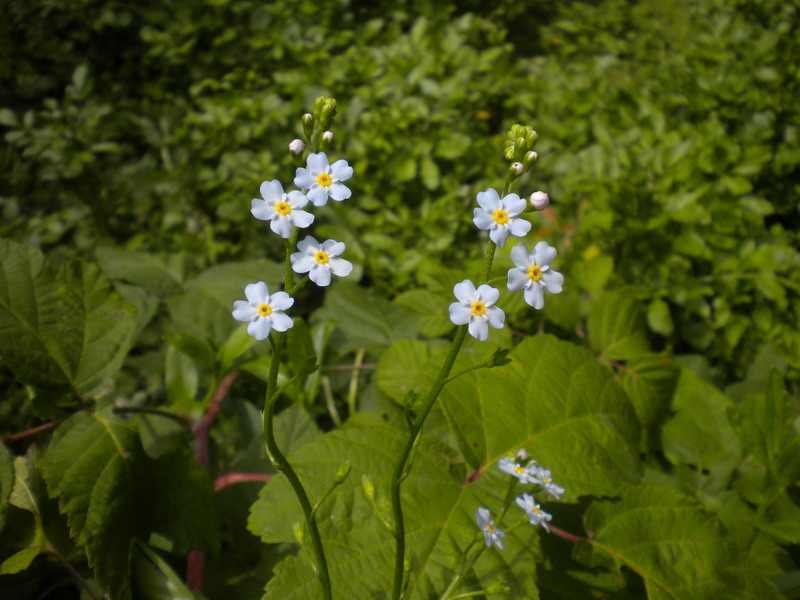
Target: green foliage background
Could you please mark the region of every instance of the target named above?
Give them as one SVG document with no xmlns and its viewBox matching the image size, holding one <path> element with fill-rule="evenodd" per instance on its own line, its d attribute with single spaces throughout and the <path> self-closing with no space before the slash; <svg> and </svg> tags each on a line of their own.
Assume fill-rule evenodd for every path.
<svg viewBox="0 0 800 600">
<path fill-rule="evenodd" d="M 56 553 L 114 598 L 193 597 L 182 580 L 191 548 L 207 553 L 205 594 L 260 598 L 268 581 L 267 598 L 315 598 L 309 564 L 290 527 L 300 516 L 285 480 L 238 484 L 214 494 L 211 480 L 225 472 L 269 473 L 259 429 L 269 345 L 251 340 L 229 315 L 245 284 L 264 279 L 273 289 L 282 279 L 282 243 L 248 213 L 261 180 L 280 179 L 287 188 L 294 170 L 286 146 L 302 133 L 299 118 L 320 94 L 338 99 L 333 155 L 355 166 L 351 201 L 318 211 L 312 235 L 343 240 L 356 269 L 348 281 L 299 293 L 282 378 L 298 373 L 311 355 L 325 367 L 368 366 L 365 371 L 324 370 L 287 389 L 277 430 L 314 497 L 324 493 L 341 461 L 351 459 L 354 473 L 321 508 L 324 534 L 345 549 L 332 555 L 332 575 L 349 597 L 380 598 L 388 586 L 391 541 L 360 490 L 361 472 L 373 476 L 384 511 L 391 450 L 401 442 L 403 397 L 429 386 L 453 328 L 445 314 L 454 283 L 478 273 L 483 254 L 470 218 L 477 191 L 502 185 L 504 132 L 515 122 L 532 124 L 540 135 L 538 163 L 516 192 L 548 191 L 552 206 L 536 216 L 528 242 L 544 239 L 557 248 L 566 289 L 537 313 L 503 289 L 500 302 L 510 326 L 464 351 L 463 368 L 484 359 L 497 347 L 512 349 L 510 366 L 466 375 L 447 386 L 429 425 L 406 494 L 414 530 L 410 592 L 414 598 L 438 598 L 471 535 L 475 506 L 501 500 L 504 483 L 492 464 L 524 446 L 568 489 L 564 504 L 553 504 L 554 523 L 589 539 L 578 544 L 515 529 L 507 554 L 487 552 L 467 583 L 477 590 L 503 576 L 517 598 L 701 598 L 746 596 L 800 598 L 798 380 L 800 373 L 800 4 L 790 0 L 714 0 L 499 3 L 262 2 L 217 0 L 152 2 L 4 0 L 0 34 L 0 436 L 64 418 L 56 430 L 0 445 L 0 592 L 37 599 L 76 588 Z M 234 368 L 240 372 L 213 426 L 209 470 L 198 464 L 184 420 L 199 420 L 220 383 Z M 114 412 L 121 407 L 166 409 L 177 419 Z M 498 253 L 494 276 L 511 266 L 507 251 Z"/>
</svg>

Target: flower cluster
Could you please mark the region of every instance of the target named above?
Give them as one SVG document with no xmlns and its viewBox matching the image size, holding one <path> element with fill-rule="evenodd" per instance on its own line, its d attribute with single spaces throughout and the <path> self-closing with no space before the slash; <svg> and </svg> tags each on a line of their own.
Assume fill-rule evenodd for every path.
<svg viewBox="0 0 800 600">
<path fill-rule="evenodd" d="M 330 165 L 326 154 L 321 152 L 309 154 L 305 168 L 297 167 L 294 182 L 299 189 L 285 193 L 282 184 L 277 180 L 263 182 L 260 187 L 261 199 L 252 199 L 251 213 L 257 219 L 269 222 L 271 231 L 288 240 L 294 228 L 308 228 L 314 220 L 314 215 L 302 209 L 310 202 L 315 206 L 324 206 L 330 198 L 336 201 L 341 201 L 351 197 L 351 190 L 342 183 L 352 177 L 354 171 L 345 160 L 339 160 Z M 263 282 L 246 285 L 245 291 L 246 301 L 235 301 L 232 315 L 236 320 L 248 322 L 248 333 L 258 340 L 265 340 L 272 329 L 283 332 L 292 327 L 294 321 L 282 312 L 292 306 L 294 300 L 285 292 L 278 292 L 270 296 L 267 285 Z M 293 271 L 300 274 L 307 273 L 310 280 L 320 286 L 329 286 L 332 274 L 342 277 L 349 275 L 353 268 L 350 262 L 339 257 L 345 251 L 345 244 L 329 239 L 320 244 L 314 237 L 308 236 L 296 245 L 299 252 L 291 254 L 290 259 Z M 304 152 L 305 146 L 301 140 L 294 140 L 289 147 L 290 153 L 298 158 Z"/>
<path fill-rule="evenodd" d="M 563 487 L 559 486 L 552 480 L 551 471 L 542 467 L 534 460 L 527 461 L 527 454 L 522 450 L 515 458 L 502 458 L 498 464 L 500 470 L 517 478 L 522 485 L 533 484 L 538 486 L 554 498 L 558 500 L 565 491 Z M 525 512 L 530 525 L 539 526 L 549 532 L 549 523 L 552 519 L 552 515 L 544 511 L 536 501 L 532 494 L 524 493 L 515 499 L 516 505 Z M 484 540 L 487 547 L 493 545 L 502 550 L 503 546 L 501 539 L 506 534 L 498 528 L 491 519 L 489 510 L 484 507 L 479 507 L 476 516 L 478 526 L 484 534 Z"/>
</svg>

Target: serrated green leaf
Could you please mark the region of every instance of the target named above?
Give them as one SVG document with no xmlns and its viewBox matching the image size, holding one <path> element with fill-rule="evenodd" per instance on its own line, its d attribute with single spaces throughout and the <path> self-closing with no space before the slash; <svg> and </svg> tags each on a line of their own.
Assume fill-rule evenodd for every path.
<svg viewBox="0 0 800 600">
<path fill-rule="evenodd" d="M 105 247 L 96 249 L 96 257 L 103 271 L 112 279 L 120 279 L 136 285 L 158 296 L 170 296 L 180 293 L 183 288 L 183 259 L 178 255 L 158 255 L 112 247 Z"/>
<path fill-rule="evenodd" d="M 438 348 L 429 343 L 411 339 L 398 341 L 382 354 L 377 367 L 377 381 L 380 388 L 386 395 L 401 404 L 409 391 L 413 390 L 420 394 L 424 393 L 428 390 L 435 379 L 447 350 L 446 348 Z"/>
<path fill-rule="evenodd" d="M 661 449 L 660 436 L 661 425 L 669 415 L 672 398 L 680 372 L 678 367 L 667 358 L 659 355 L 649 354 L 627 361 L 624 369 L 618 372 L 620 383 L 633 404 L 644 434 L 644 448 L 650 451 L 656 451 Z"/>
<path fill-rule="evenodd" d="M 616 561 L 629 567 L 644 579 L 649 598 L 663 600 L 705 600 L 711 598 L 781 598 L 770 580 L 752 566 L 746 555 L 730 540 L 720 522 L 695 500 L 671 488 L 647 484 L 627 487 L 620 501 L 598 501 L 591 505 L 585 516 L 585 525 L 590 542 L 595 549 L 608 554 Z"/>
<path fill-rule="evenodd" d="M 534 458 L 551 469 L 559 484 L 567 488 L 565 498 L 575 498 L 580 495 L 614 495 L 620 483 L 638 481 L 640 469 L 637 450 L 639 435 L 632 405 L 608 372 L 587 350 L 547 335 L 539 335 L 526 339 L 510 353 L 511 364 L 496 369 L 474 371 L 454 380 L 443 389 L 439 403 L 457 439 L 461 440 L 461 451 L 474 469 L 488 469 L 501 458 L 523 447 Z"/>
<path fill-rule="evenodd" d="M 135 532 L 135 499 L 131 476 L 131 463 L 136 446 L 136 437 L 133 429 L 119 420 L 108 418 L 98 413 L 79 412 L 63 423 L 56 431 L 43 462 L 43 473 L 50 494 L 58 499 L 61 511 L 67 515 L 71 535 L 80 545 L 85 545 L 89 563 L 95 573 L 98 583 L 114 597 L 122 600 L 130 598 L 129 572 L 130 544 Z"/>
<path fill-rule="evenodd" d="M 443 308 L 447 306 L 449 301 L 436 294 L 424 289 L 406 291 L 394 299 L 394 304 L 420 315 L 419 330 L 424 337 L 435 338 L 446 334 L 453 329 L 454 325 L 449 319 L 448 314 Z"/>
<path fill-rule="evenodd" d="M 341 597 L 358 598 L 378 597 L 391 587 L 394 539 L 377 519 L 362 489 L 361 473 L 370 474 L 376 489 L 376 502 L 389 519 L 388 484 L 395 459 L 407 433 L 387 424 L 379 415 L 361 412 L 351 418 L 344 427 L 306 445 L 290 457 L 313 502 L 328 488 L 342 462 L 348 459 L 353 467 L 349 478 L 337 488 L 319 509 L 318 520 L 327 552 L 333 587 Z M 460 553 L 476 536 L 475 511 L 481 505 L 497 507 L 505 494 L 507 479 L 499 471 L 488 473 L 471 484 L 451 477 L 450 464 L 444 449 L 423 440 L 417 451 L 414 466 L 403 488 L 408 547 L 413 558 L 408 597 L 418 599 L 438 596 L 453 576 Z M 535 583 L 535 561 L 540 559 L 537 530 L 528 525 L 508 532 L 505 552 L 488 550 L 476 566 L 477 578 L 483 586 L 494 583 L 498 575 L 504 576 L 516 597 L 537 598 Z M 268 542 L 293 541 L 293 523 L 302 523 L 302 513 L 286 479 L 282 475 L 269 480 L 251 510 L 248 528 Z M 299 556 L 287 558 L 279 564 L 267 586 L 266 599 L 299 600 L 321 597 L 319 585 L 302 551 Z"/>
<path fill-rule="evenodd" d="M 726 412 L 732 405 L 731 401 L 711 384 L 702 380 L 691 370 L 684 368 L 681 373 L 674 396 L 672 407 L 675 414 L 662 428 L 662 440 L 665 455 L 674 463 L 684 462 L 708 469 L 722 477 L 726 477 L 741 458 L 741 444 L 727 420 Z"/>
<path fill-rule="evenodd" d="M 71 387 L 75 393 L 87 394 L 98 388 L 119 369 L 133 341 L 138 325 L 135 308 L 122 302 L 95 266 L 77 263 L 64 267 L 56 280 L 50 273 L 42 255 L 35 249 L 1 239 L 0 244 L 0 356 L 22 381 L 45 387 Z"/>
<path fill-rule="evenodd" d="M 188 445 L 189 437 L 188 430 L 186 426 L 171 418 L 148 414 L 142 414 L 137 417 L 137 427 L 143 448 L 148 457 L 156 460 L 168 452 L 172 452 L 180 445 Z"/>
<path fill-rule="evenodd" d="M 334 321 L 338 325 L 329 343 L 343 352 L 354 351 L 363 348 L 370 350 L 383 350 L 398 339 L 414 337 L 418 327 L 419 317 L 403 308 L 378 297 L 370 290 L 345 282 L 340 282 L 326 294 L 324 306 L 315 313 L 312 319 L 314 323 L 326 320 Z"/>
<path fill-rule="evenodd" d="M 177 547 L 185 551 L 193 548 L 216 553 L 219 547 L 219 525 L 216 507 L 216 500 L 212 483 L 207 471 L 184 445 L 152 461 L 140 461 L 135 484 L 140 492 L 147 490 L 147 524 L 149 529 L 164 535 L 173 541 Z"/>
<path fill-rule="evenodd" d="M 279 413 L 274 419 L 274 433 L 277 444 L 284 454 L 291 453 L 320 436 L 321 432 L 314 421 L 310 417 L 308 413 L 301 405 L 296 403 Z"/>
<path fill-rule="evenodd" d="M 633 293 L 625 290 L 617 290 L 609 292 L 605 292 L 593 300 L 588 319 L 588 330 L 592 348 L 601 353 L 602 357 L 611 360 L 622 360 L 632 358 L 648 352 L 648 347 L 641 310 Z"/>
</svg>

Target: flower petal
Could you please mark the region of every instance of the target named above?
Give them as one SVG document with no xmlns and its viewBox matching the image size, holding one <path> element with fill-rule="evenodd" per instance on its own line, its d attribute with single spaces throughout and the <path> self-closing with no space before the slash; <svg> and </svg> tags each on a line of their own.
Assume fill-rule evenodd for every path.
<svg viewBox="0 0 800 600">
<path fill-rule="evenodd" d="M 345 248 L 345 244 L 341 242 L 334 240 L 330 239 L 325 241 L 322 245 L 322 250 L 331 256 L 336 256 L 340 255 L 344 252 Z"/>
<path fill-rule="evenodd" d="M 523 237 L 530 231 L 531 227 L 531 223 L 523 219 L 517 218 L 515 219 L 510 219 L 508 225 L 510 232 L 514 235 L 518 237 Z"/>
<path fill-rule="evenodd" d="M 489 230 L 495 225 L 495 221 L 493 220 L 492 215 L 488 212 L 480 208 L 475 208 L 473 214 L 473 223 L 481 230 Z"/>
<path fill-rule="evenodd" d="M 287 330 L 293 326 L 293 319 L 287 315 L 281 312 L 276 312 L 271 315 L 272 326 L 275 330 L 279 332 L 283 332 Z"/>
<path fill-rule="evenodd" d="M 340 277 L 345 277 L 352 272 L 353 266 L 350 262 L 344 259 L 336 257 L 330 259 L 329 263 L 331 271 L 336 275 Z"/>
<path fill-rule="evenodd" d="M 270 299 L 270 304 L 274 312 L 275 311 L 282 311 L 287 309 L 291 307 L 294 303 L 294 299 L 288 295 L 289 294 L 283 291 L 279 291 L 272 295 Z"/>
<path fill-rule="evenodd" d="M 316 206 L 323 206 L 327 203 L 328 197 L 328 193 L 327 189 L 315 184 L 307 193 L 307 198 Z"/>
<path fill-rule="evenodd" d="M 525 242 L 520 242 L 511 249 L 510 256 L 514 264 L 518 267 L 526 269 L 532 265 L 532 264 Z"/>
<path fill-rule="evenodd" d="M 505 316 L 503 310 L 496 306 L 490 306 L 487 310 L 488 323 L 494 328 L 499 329 L 503 327 Z"/>
<path fill-rule="evenodd" d="M 345 181 L 351 178 L 353 174 L 353 169 L 346 160 L 338 160 L 331 165 L 331 174 L 334 181 Z"/>
<path fill-rule="evenodd" d="M 555 294 L 562 292 L 562 286 L 564 279 L 563 275 L 555 271 L 549 270 L 542 273 L 542 280 L 544 283 L 548 292 Z"/>
<path fill-rule="evenodd" d="M 265 318 L 260 318 L 253 321 L 248 325 L 247 330 L 249 334 L 259 341 L 267 338 L 270 332 L 271 326 L 270 320 Z"/>
<path fill-rule="evenodd" d="M 307 204 L 309 200 L 307 196 L 299 191 L 295 190 L 287 193 L 287 200 L 289 204 L 292 209 L 298 209 L 302 208 Z"/>
<path fill-rule="evenodd" d="M 323 152 L 314 154 L 314 152 L 307 157 L 307 166 L 315 176 L 326 172 L 329 166 L 327 155 Z"/>
<path fill-rule="evenodd" d="M 490 286 L 486 284 L 482 284 L 477 288 L 477 292 L 480 296 L 483 301 L 489 303 L 493 304 L 498 301 L 499 295 L 499 290 Z"/>
<path fill-rule="evenodd" d="M 452 303 L 449 307 L 450 320 L 456 325 L 462 325 L 468 323 L 472 314 L 471 309 L 460 303 Z"/>
<path fill-rule="evenodd" d="M 510 216 L 514 216 L 518 215 L 524 211 L 527 205 L 526 200 L 522 199 L 515 193 L 507 194 L 503 199 L 503 204 Z"/>
<path fill-rule="evenodd" d="M 250 302 L 238 300 L 234 302 L 234 309 L 232 313 L 233 318 L 239 321 L 248 322 L 246 321 L 251 321 L 258 316 L 258 312 Z"/>
<path fill-rule="evenodd" d="M 292 266 L 293 271 L 300 274 L 304 273 L 308 273 L 313 267 L 317 263 L 313 256 L 306 255 L 298 253 L 297 255 L 302 257 L 299 260 L 293 261 Z M 294 254 L 291 256 L 295 256 Z"/>
<path fill-rule="evenodd" d="M 526 272 L 518 268 L 513 268 L 508 270 L 508 277 L 507 286 L 510 291 L 517 291 L 523 289 L 527 285 L 530 280 Z"/>
<path fill-rule="evenodd" d="M 320 246 L 318 242 L 314 237 L 309 235 L 302 240 L 297 245 L 298 250 L 303 253 L 309 253 L 310 249 L 310 253 L 314 253 L 318 250 Z"/>
<path fill-rule="evenodd" d="M 543 308 L 544 302 L 543 286 L 535 283 L 524 290 L 524 298 L 526 303 L 538 310 Z"/>
<path fill-rule="evenodd" d="M 463 304 L 470 304 L 474 299 L 477 293 L 474 284 L 469 280 L 464 280 L 454 286 L 454 296 Z"/>
<path fill-rule="evenodd" d="M 262 280 L 260 282 L 249 284 L 244 288 L 245 295 L 249 302 L 254 305 L 258 305 L 267 302 L 269 299 L 269 294 L 267 285 Z"/>
<path fill-rule="evenodd" d="M 281 183 L 277 180 L 270 181 L 263 181 L 260 187 L 260 192 L 263 198 L 274 203 L 282 200 L 284 192 Z"/>
<path fill-rule="evenodd" d="M 557 250 L 553 247 L 549 246 L 546 242 L 540 241 L 535 246 L 532 252 L 533 261 L 537 265 L 541 267 L 547 266 L 553 262 L 557 255 Z"/>
<path fill-rule="evenodd" d="M 256 218 L 260 220 L 271 220 L 275 214 L 274 207 L 264 200 L 253 199 L 251 205 L 251 214 Z"/>
<path fill-rule="evenodd" d="M 283 215 L 278 215 L 277 212 L 270 222 L 270 226 L 271 230 L 285 239 L 289 239 L 292 229 L 292 223 L 291 219 Z"/>
<path fill-rule="evenodd" d="M 309 272 L 309 276 L 312 281 L 319 286 L 324 287 L 330 284 L 331 277 L 330 273 L 331 269 L 326 265 L 322 265 L 316 262 Z"/>
<path fill-rule="evenodd" d="M 508 234 L 508 229 L 505 227 L 497 227 L 489 231 L 489 236 L 492 241 L 500 248 L 504 248 Z"/>
<path fill-rule="evenodd" d="M 304 228 L 309 226 L 314 220 L 314 215 L 308 212 L 301 210 L 294 210 L 291 212 L 293 224 L 300 228 Z"/>
<path fill-rule="evenodd" d="M 492 212 L 498 208 L 500 203 L 500 199 L 497 191 L 492 188 L 487 189 L 489 190 L 478 192 L 477 197 L 477 201 L 480 207 L 487 211 Z"/>
<path fill-rule="evenodd" d="M 488 322 L 484 319 L 476 319 L 471 320 L 468 326 L 468 331 L 470 335 L 471 335 L 480 341 L 486 340 L 488 336 Z"/>
<path fill-rule="evenodd" d="M 340 183 L 332 183 L 329 187 L 329 193 L 331 198 L 336 201 L 342 201 L 347 199 L 351 197 L 352 193 L 350 189 L 346 186 Z"/>
<path fill-rule="evenodd" d="M 294 179 L 294 185 L 300 188 L 304 189 L 308 189 L 315 183 L 315 179 L 312 173 L 308 169 L 300 167 L 296 171 L 296 175 Z"/>
</svg>

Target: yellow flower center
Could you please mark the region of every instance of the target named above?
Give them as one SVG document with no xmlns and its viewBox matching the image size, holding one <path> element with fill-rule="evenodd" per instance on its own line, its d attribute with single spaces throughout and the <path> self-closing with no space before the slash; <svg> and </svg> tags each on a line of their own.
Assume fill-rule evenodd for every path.
<svg viewBox="0 0 800 600">
<path fill-rule="evenodd" d="M 330 175 L 324 173 L 319 175 L 318 175 L 316 180 L 319 185 L 323 187 L 327 187 L 331 185 L 332 179 Z"/>
<path fill-rule="evenodd" d="M 542 272 L 539 266 L 534 265 L 534 266 L 529 267 L 528 271 L 528 275 L 531 280 L 535 281 L 539 281 L 542 277 Z"/>
<path fill-rule="evenodd" d="M 491 524 L 487 524 L 486 527 L 486 531 L 488 531 L 490 533 L 495 533 L 495 527 Z"/>
<path fill-rule="evenodd" d="M 493 218 L 495 222 L 501 225 L 506 224 L 509 218 L 508 213 L 504 210 L 496 210 L 493 214 Z"/>
<path fill-rule="evenodd" d="M 329 262 L 329 258 L 328 254 L 322 251 L 318 251 L 314 256 L 315 260 L 320 264 L 324 264 Z"/>
<path fill-rule="evenodd" d="M 542 480 L 543 484 L 548 485 L 550 482 L 549 478 L 545 477 L 542 477 Z"/>
<path fill-rule="evenodd" d="M 542 512 L 538 505 L 533 505 L 533 512 L 538 515 Z"/>
<path fill-rule="evenodd" d="M 286 215 L 291 212 L 291 208 L 289 204 L 285 202 L 278 202 L 275 206 L 275 211 L 282 215 Z"/>
<path fill-rule="evenodd" d="M 525 471 L 526 470 L 519 466 L 516 466 L 514 470 L 515 470 L 515 472 L 521 475 L 521 473 L 522 475 Z"/>
<path fill-rule="evenodd" d="M 260 315 L 265 317 L 270 315 L 272 313 L 272 309 L 270 305 L 268 304 L 261 304 L 258 308 L 257 310 Z"/>
<path fill-rule="evenodd" d="M 477 301 L 472 303 L 471 307 L 472 313 L 478 316 L 483 315 L 486 311 L 486 307 L 484 303 L 479 301 Z"/>
</svg>

